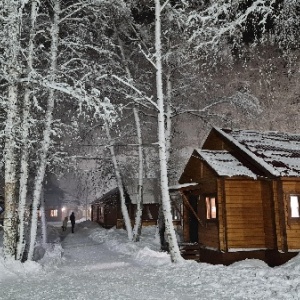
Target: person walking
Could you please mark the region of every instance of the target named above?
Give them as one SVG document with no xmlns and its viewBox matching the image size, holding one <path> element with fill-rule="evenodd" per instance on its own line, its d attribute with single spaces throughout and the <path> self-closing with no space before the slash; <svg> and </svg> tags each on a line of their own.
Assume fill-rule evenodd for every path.
<svg viewBox="0 0 300 300">
<path fill-rule="evenodd" d="M 65 231 L 66 231 L 67 227 L 68 219 L 68 217 L 66 216 L 63 221 L 62 230 Z"/>
<path fill-rule="evenodd" d="M 70 219 L 72 227 L 72 233 L 74 233 L 75 221 L 75 215 L 73 211 L 71 215 L 70 214 Z"/>
</svg>

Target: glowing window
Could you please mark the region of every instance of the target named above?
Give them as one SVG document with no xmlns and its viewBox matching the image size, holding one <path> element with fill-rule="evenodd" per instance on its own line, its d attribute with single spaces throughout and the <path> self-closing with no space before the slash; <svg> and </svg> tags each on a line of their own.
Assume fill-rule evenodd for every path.
<svg viewBox="0 0 300 300">
<path fill-rule="evenodd" d="M 206 217 L 208 220 L 212 219 L 216 219 L 217 217 L 217 212 L 216 199 L 215 197 L 211 197 L 207 196 L 206 199 Z"/>
<path fill-rule="evenodd" d="M 299 207 L 299 196 L 297 195 L 291 195 L 290 198 L 290 217 L 293 218 L 300 218 Z"/>
<path fill-rule="evenodd" d="M 53 217 L 57 217 L 58 215 L 58 210 L 56 209 L 54 210 L 50 210 L 50 216 Z"/>
<path fill-rule="evenodd" d="M 101 217 L 102 216 L 104 215 L 104 207 L 101 206 L 100 209 L 99 213 Z"/>
</svg>

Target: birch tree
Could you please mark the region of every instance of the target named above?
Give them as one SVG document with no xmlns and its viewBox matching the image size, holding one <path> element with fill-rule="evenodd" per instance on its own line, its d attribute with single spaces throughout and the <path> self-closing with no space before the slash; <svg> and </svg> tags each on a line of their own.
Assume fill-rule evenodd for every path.
<svg viewBox="0 0 300 300">
<path fill-rule="evenodd" d="M 130 218 L 128 212 L 126 205 L 126 201 L 124 187 L 120 171 L 115 152 L 112 138 L 110 132 L 109 118 L 104 118 L 104 125 L 106 134 L 109 144 L 109 148 L 113 163 L 114 166 L 116 179 L 120 195 L 121 207 L 122 214 L 124 219 L 125 227 L 127 231 L 128 239 L 131 240 L 133 239 L 133 235 L 132 230 Z"/>
<path fill-rule="evenodd" d="M 4 159 L 5 167 L 5 203 L 4 226 L 4 236 L 3 240 L 4 256 L 6 258 L 15 258 L 16 253 L 17 231 L 17 217 L 16 213 L 17 207 L 17 181 L 16 170 L 17 166 L 16 149 L 16 127 L 19 122 L 18 117 L 18 110 L 17 106 L 18 94 L 18 83 L 20 75 L 20 65 L 19 61 L 20 51 L 20 37 L 21 19 L 20 10 L 22 1 L 12 1 L 6 0 L 3 4 L 2 8 L 4 13 L 2 16 L 4 24 L 4 31 L 6 38 L 5 49 L 5 57 L 6 79 L 8 84 L 7 95 L 5 137 Z"/>
<path fill-rule="evenodd" d="M 169 246 L 170 255 L 173 262 L 180 262 L 182 259 L 179 248 L 178 244 L 172 219 L 171 208 L 171 204 L 169 192 L 168 188 L 169 188 L 168 180 L 167 161 L 166 136 L 165 133 L 165 113 L 164 100 L 162 70 L 161 38 L 161 9 L 160 0 L 155 0 L 155 54 L 156 76 L 157 107 L 158 109 L 158 144 L 159 148 L 160 170 L 160 178 L 161 190 L 162 204 L 165 222 L 167 239 Z"/>
<path fill-rule="evenodd" d="M 28 259 L 31 260 L 33 259 L 34 249 L 36 237 L 37 230 L 38 212 L 38 207 L 40 200 L 41 196 L 42 186 L 46 169 L 47 161 L 47 157 L 50 144 L 50 139 L 53 117 L 53 113 L 55 102 L 55 93 L 53 89 L 50 89 L 47 104 L 45 119 L 45 126 L 43 134 L 43 139 L 41 152 L 40 157 L 40 163 L 36 175 L 34 186 L 32 209 L 32 215 L 30 235 L 30 241 L 28 253 Z M 56 81 L 57 65 L 59 34 L 60 6 L 60 0 L 53 0 L 53 22 L 51 30 L 51 62 L 49 78 L 50 82 L 53 83 Z"/>
<path fill-rule="evenodd" d="M 133 112 L 134 118 L 137 137 L 138 147 L 138 189 L 136 203 L 136 212 L 134 225 L 133 232 L 133 238 L 136 242 L 140 240 L 141 231 L 142 227 L 143 200 L 143 183 L 144 171 L 143 146 L 141 126 L 138 104 L 136 102 L 133 106 Z M 124 45 L 120 38 L 118 33 L 116 34 L 118 35 L 117 40 L 118 44 L 117 45 L 120 51 L 121 57 L 121 63 L 123 64 L 125 73 L 130 83 L 133 84 L 133 77 L 129 68 L 129 63 L 125 53 Z M 116 27 L 114 31 L 117 31 Z"/>
<path fill-rule="evenodd" d="M 17 259 L 22 259 L 23 254 L 25 247 L 25 212 L 27 196 L 28 185 L 29 169 L 29 145 L 30 109 L 30 99 L 32 91 L 28 83 L 24 92 L 23 104 L 22 119 L 22 132 L 21 130 L 22 147 L 20 169 L 19 192 L 18 215 L 18 238 L 17 255 Z M 35 26 L 38 8 L 37 1 L 33 0 L 31 3 L 30 28 L 30 33 L 28 45 L 28 51 L 27 60 L 28 68 L 27 75 L 34 71 L 34 48 Z"/>
</svg>

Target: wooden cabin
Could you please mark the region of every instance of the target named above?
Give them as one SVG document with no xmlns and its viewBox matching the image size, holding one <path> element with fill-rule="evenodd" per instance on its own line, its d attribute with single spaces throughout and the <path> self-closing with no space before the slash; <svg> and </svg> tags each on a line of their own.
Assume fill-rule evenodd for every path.
<svg viewBox="0 0 300 300">
<path fill-rule="evenodd" d="M 102 196 L 91 203 L 91 220 L 98 223 L 105 228 L 110 228 L 116 226 L 117 228 L 121 228 L 124 226 L 124 222 L 121 209 L 121 205 L 119 188 L 114 188 L 107 193 Z M 131 200 L 129 196 L 126 191 L 125 196 L 125 200 L 128 211 L 130 216 L 132 215 L 132 211 Z"/>
<path fill-rule="evenodd" d="M 51 222 L 56 221 L 60 221 L 62 220 L 63 208 L 62 210 L 63 206 L 64 193 L 59 187 L 54 185 L 50 186 L 49 185 L 45 187 L 44 192 L 44 196 L 43 194 L 44 200 L 45 210 L 45 214 L 47 221 Z"/>
<path fill-rule="evenodd" d="M 143 203 L 142 222 L 142 226 L 149 226 L 157 224 L 159 209 L 159 201 L 160 191 L 159 184 L 156 178 L 143 178 L 143 191 L 142 189 L 143 196 Z M 138 178 L 131 178 L 126 181 L 127 190 L 131 200 L 132 206 L 132 224 L 134 224 L 134 220 L 136 212 L 138 193 Z"/>
<path fill-rule="evenodd" d="M 98 223 L 105 228 L 110 228 L 116 225 L 116 228 L 120 228 L 124 227 L 124 222 L 121 209 L 119 188 L 115 188 L 110 191 L 98 199 L 97 199 L 91 203 L 91 220 Z M 142 227 L 156 225 L 158 221 L 159 211 L 159 199 L 160 191 L 157 179 L 145 179 L 143 187 L 143 200 Z M 126 203 L 129 215 L 132 225 L 134 224 L 137 204 L 136 205 L 137 193 L 137 182 L 135 179 L 126 189 Z M 176 196 L 172 196 L 172 209 L 173 223 L 176 228 L 181 227 L 181 220 L 180 205 Z"/>
<path fill-rule="evenodd" d="M 198 260 L 205 262 L 227 265 L 248 258 L 256 258 L 264 261 L 271 266 L 280 265 L 296 255 L 300 250 L 300 135 L 274 132 L 262 132 L 213 128 L 204 142 L 202 148 L 194 150 L 178 183 L 185 185 L 180 190 L 184 202 L 183 230 L 184 242 L 188 245 L 196 246 L 199 251 Z"/>
</svg>

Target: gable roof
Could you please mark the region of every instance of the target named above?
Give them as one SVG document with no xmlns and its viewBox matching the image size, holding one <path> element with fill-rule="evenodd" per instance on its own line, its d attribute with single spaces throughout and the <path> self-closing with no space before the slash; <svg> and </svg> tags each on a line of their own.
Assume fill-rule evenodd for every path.
<svg viewBox="0 0 300 300">
<path fill-rule="evenodd" d="M 216 131 L 226 139 L 231 142 L 247 155 L 259 164 L 270 173 L 275 176 L 288 176 L 286 177 L 300 176 L 300 135 L 276 132 L 261 132 L 249 130 L 237 130 L 214 128 Z"/>
<path fill-rule="evenodd" d="M 257 178 L 256 174 L 255 174 L 250 170 L 246 167 L 238 160 L 226 150 L 196 150 L 201 158 L 220 176 L 230 176 L 228 177 L 237 176 L 247 176 L 253 178 Z"/>
<path fill-rule="evenodd" d="M 98 198 L 92 202 L 91 201 L 91 205 L 103 203 L 104 204 L 112 205 L 118 202 L 118 201 L 117 197 L 120 195 L 120 191 L 118 187 L 115 187 L 99 198 Z M 125 200 L 126 204 L 132 203 L 131 202 L 131 200 L 126 190 L 125 191 Z"/>
</svg>

